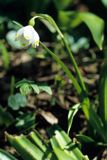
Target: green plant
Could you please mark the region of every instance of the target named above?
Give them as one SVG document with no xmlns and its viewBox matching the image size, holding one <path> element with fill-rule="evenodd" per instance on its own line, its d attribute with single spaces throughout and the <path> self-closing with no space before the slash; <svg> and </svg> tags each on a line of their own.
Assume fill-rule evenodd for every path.
<svg viewBox="0 0 107 160">
<path fill-rule="evenodd" d="M 14 95 L 10 95 L 8 99 L 8 106 L 14 110 L 19 110 L 22 106 L 22 108 L 26 106 L 27 104 L 27 100 L 25 96 L 19 93 L 18 93 Z"/>
<path fill-rule="evenodd" d="M 98 132 L 96 133 L 101 136 L 102 142 L 103 140 L 106 144 L 107 139 L 106 135 L 104 132 L 104 125 L 100 117 L 94 110 L 87 93 L 88 93 L 82 76 L 79 70 L 78 66 L 70 49 L 65 38 L 60 30 L 54 21 L 50 16 L 42 14 L 39 14 L 31 19 L 29 22 L 30 25 L 34 26 L 35 24 L 35 19 L 40 19 L 48 28 L 51 32 L 57 32 L 61 39 L 63 43 L 66 48 L 69 55 L 71 59 L 72 64 L 75 69 L 78 78 L 78 82 L 75 78 L 71 72 L 68 68 L 60 59 L 60 58 L 49 49 L 41 42 L 40 43 L 43 48 L 52 56 L 54 60 L 60 64 L 62 68 L 72 82 L 80 97 L 81 105 L 81 107 L 84 113 L 86 118 L 94 129 Z M 80 21 L 84 21 L 91 31 L 91 32 L 96 43 L 99 46 L 100 50 L 102 48 L 103 36 L 104 23 L 103 20 L 96 16 L 90 13 L 72 13 L 78 16 L 79 16 L 77 25 L 78 24 L 82 22 Z M 94 26 L 94 20 L 96 19 L 98 23 L 97 26 L 96 30 Z M 93 23 L 93 27 L 91 29 L 91 23 Z M 71 16 L 71 13 L 70 14 Z"/>
<path fill-rule="evenodd" d="M 0 43 L 0 54 L 2 57 L 3 62 L 3 66 L 6 70 L 7 69 L 9 68 L 10 60 L 10 56 L 5 46 L 1 41 Z"/>
<path fill-rule="evenodd" d="M 44 159 L 51 160 L 60 160 L 64 159 L 69 160 L 88 160 L 88 157 L 83 155 L 79 149 L 77 144 L 71 140 L 69 136 L 58 126 L 54 126 L 47 132 L 49 132 L 50 138 L 48 142 L 44 141 L 41 137 L 37 131 L 33 131 L 27 135 L 28 136 L 22 134 L 19 136 L 14 136 L 6 133 L 6 136 L 8 140 L 11 144 L 16 150 L 24 160 L 28 159 L 31 160 L 46 160 Z M 6 156 L 7 158 L 7 160 L 11 160 L 15 159 L 8 154 L 2 150 L 0 150 L 0 158 L 2 158 L 2 156 Z"/>
<path fill-rule="evenodd" d="M 20 92 L 24 95 L 26 95 L 32 92 L 32 91 L 37 94 L 39 94 L 39 93 L 44 91 L 45 92 L 49 94 L 50 95 L 52 95 L 52 91 L 50 87 L 46 84 L 37 84 L 33 81 L 29 81 L 29 80 L 24 79 L 20 81 L 16 84 L 16 88 L 19 88 Z"/>
<path fill-rule="evenodd" d="M 63 70 L 72 82 L 80 98 L 80 104 L 77 104 L 70 109 L 68 116 L 68 135 L 72 125 L 73 119 L 75 115 L 80 108 L 82 109 L 86 118 L 95 132 L 95 134 L 99 135 L 102 142 L 102 144 L 107 143 L 106 128 L 105 124 L 106 122 L 106 118 L 105 114 L 106 108 L 104 103 L 103 107 L 103 118 L 99 115 L 97 113 L 94 109 L 94 108 L 88 96 L 88 92 L 83 78 L 81 74 L 77 63 L 71 51 L 66 39 L 58 27 L 55 22 L 49 15 L 42 14 L 38 14 L 29 20 L 29 25 L 35 26 L 35 20 L 38 19 L 46 25 L 50 31 L 54 33 L 57 32 L 60 37 L 60 39 L 63 43 L 63 45 L 66 49 L 76 73 L 77 77 L 77 80 L 69 69 L 60 58 L 60 57 L 53 52 L 46 46 L 41 42 L 40 43 L 40 44 L 53 58 L 62 68 Z M 63 12 L 59 14 L 66 14 L 64 15 L 69 17 L 68 18 L 72 16 L 72 15 L 77 18 L 74 19 L 73 25 L 76 26 L 83 22 L 87 25 L 92 34 L 94 40 L 100 49 L 102 49 L 103 38 L 103 34 L 104 24 L 103 20 L 96 16 L 90 13 L 75 13 L 77 12 L 63 13 Z M 33 90 L 34 92 L 38 94 L 41 90 L 45 91 L 51 94 L 51 90 L 49 88 L 42 86 L 34 84 L 34 82 L 25 80 L 16 85 L 20 88 L 21 93 L 25 94 L 25 95 L 29 93 Z M 19 151 L 26 158 L 26 154 L 23 154 L 21 148 L 19 147 L 25 147 L 22 145 L 29 143 L 29 145 L 31 145 L 32 151 L 31 156 L 35 155 L 36 158 L 36 155 L 38 160 L 43 156 L 43 154 L 40 149 L 38 152 L 40 157 L 38 157 L 33 149 L 31 144 L 25 136 L 22 135 L 20 138 L 16 137 L 15 139 L 11 136 L 7 135 L 8 138 L 14 147 L 19 150 Z M 69 160 L 71 155 L 72 154 L 68 155 L 68 151 L 62 150 L 63 148 L 60 149 L 55 147 L 59 147 L 63 146 L 63 142 L 61 145 L 58 143 L 58 139 L 56 140 L 57 136 L 61 134 L 57 133 L 59 134 L 51 140 L 51 144 L 55 155 L 59 160 L 63 158 L 59 156 L 59 153 L 64 156 Z M 83 139 L 88 142 L 93 142 L 94 140 L 87 136 L 82 135 L 78 135 L 77 138 Z M 101 85 L 102 84 L 104 89 L 105 89 L 105 85 L 106 79 L 101 81 Z M 25 36 L 25 38 L 28 44 L 33 44 L 28 42 L 31 42 Z M 81 153 L 78 157 L 72 157 L 73 159 L 81 157 Z M 96 19 L 97 23 L 96 27 L 94 22 Z M 28 155 L 29 147 L 27 151 L 26 149 L 27 156 Z M 105 92 L 103 92 L 103 94 L 105 98 Z M 104 101 L 106 103 L 105 99 L 104 97 Z M 68 24 L 68 20 L 66 23 Z M 26 35 L 27 37 L 27 33 L 26 31 Z M 22 34 L 19 36 L 23 36 Z M 34 147 L 36 150 L 37 148 Z M 19 141 L 22 140 L 22 142 Z"/>
</svg>

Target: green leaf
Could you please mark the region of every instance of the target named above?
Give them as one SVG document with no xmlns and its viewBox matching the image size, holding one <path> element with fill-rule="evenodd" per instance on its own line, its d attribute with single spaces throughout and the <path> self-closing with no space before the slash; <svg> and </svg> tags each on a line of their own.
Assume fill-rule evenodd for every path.
<svg viewBox="0 0 107 160">
<path fill-rule="evenodd" d="M 74 117 L 80 108 L 80 104 L 78 104 L 74 105 L 74 106 L 70 108 L 68 115 L 68 128 L 67 133 L 69 134 L 73 121 Z"/>
<path fill-rule="evenodd" d="M 18 88 L 22 86 L 22 85 L 27 83 L 28 84 L 34 84 L 34 81 L 31 81 L 26 79 L 22 79 L 22 80 L 16 83 L 16 88 Z"/>
<path fill-rule="evenodd" d="M 82 106 L 82 107 L 85 113 L 86 118 L 90 121 L 89 122 L 93 128 L 93 129 L 97 131 L 97 135 L 98 134 L 101 136 L 99 137 L 103 139 L 102 140 L 106 142 L 106 138 L 107 139 L 105 134 L 104 131 L 104 125 L 102 121 L 100 116 L 97 114 L 93 108 L 96 108 L 92 106 L 94 105 L 90 104 L 89 108 L 85 110 L 85 107 L 87 106 L 83 105 Z"/>
<path fill-rule="evenodd" d="M 36 145 L 38 145 L 39 149 L 40 147 L 42 151 L 45 152 L 46 152 L 47 148 L 48 147 L 44 144 L 46 143 L 43 143 L 43 141 L 41 137 L 40 136 L 37 131 L 33 132 L 30 133 L 28 138 Z"/>
<path fill-rule="evenodd" d="M 2 55 L 3 65 L 5 69 L 8 69 L 9 67 L 10 61 L 10 57 L 9 53 L 6 48 L 6 46 L 2 43 L 0 41 L 0 54 Z"/>
<path fill-rule="evenodd" d="M 13 136 L 6 133 L 6 136 L 8 140 L 11 144 L 21 156 L 24 160 L 28 159 L 29 160 L 66 160 L 89 160 L 87 156 L 84 156 L 78 148 L 76 144 L 73 142 L 72 141 L 68 135 L 57 125 L 54 125 L 57 127 L 52 126 L 52 129 L 50 130 L 54 130 L 54 135 L 52 136 L 51 137 L 47 144 L 44 141 L 36 131 L 31 132 L 28 136 L 26 136 L 22 134 L 19 136 Z"/>
<path fill-rule="evenodd" d="M 16 25 L 20 28 L 24 27 L 23 26 L 23 25 L 16 21 L 12 21 L 14 25 Z"/>
<path fill-rule="evenodd" d="M 25 107 L 26 103 L 27 105 L 27 100 L 25 96 L 24 96 L 19 93 L 18 92 L 15 96 L 16 99 L 19 106 L 21 107 Z"/>
<path fill-rule="evenodd" d="M 45 84 L 43 86 L 42 84 L 38 86 L 41 91 L 44 91 L 50 95 L 52 95 L 52 91 L 50 87 Z"/>
<path fill-rule="evenodd" d="M 2 109 L 1 105 L 0 108 L 0 125 L 4 126 L 4 124 L 7 128 L 14 120 L 13 116 L 8 112 Z"/>
<path fill-rule="evenodd" d="M 107 0 L 101 0 L 104 6 L 107 7 Z"/>
<path fill-rule="evenodd" d="M 52 91 L 50 87 L 46 84 L 35 84 L 35 82 L 34 81 L 30 81 L 25 79 L 21 81 L 20 81 L 16 84 L 16 88 L 20 88 L 20 92 L 24 95 L 26 95 L 32 92 L 32 91 L 37 94 L 38 94 L 42 91 L 44 91 L 50 95 L 52 95 Z"/>
<path fill-rule="evenodd" d="M 62 160 L 62 155 L 67 158 L 63 158 L 65 159 L 68 158 L 69 160 L 69 158 L 73 160 L 79 160 L 77 159 L 82 160 L 87 158 L 81 153 L 81 152 L 78 148 L 76 144 L 73 142 L 72 142 L 70 138 L 64 131 L 60 130 L 55 130 L 55 134 L 51 139 L 51 144 L 53 149 L 57 156 L 59 160 L 61 159 Z M 58 152 L 59 150 L 59 153 L 63 153 L 62 154 L 58 154 Z M 86 159 L 88 160 L 88 158 Z"/>
<path fill-rule="evenodd" d="M 17 159 L 7 152 L 5 150 L 1 149 L 0 150 L 0 160 L 19 160 Z"/>
<path fill-rule="evenodd" d="M 104 23 L 103 19 L 102 19 L 94 14 L 93 14 L 89 12 L 85 12 L 69 11 L 61 11 L 59 14 L 59 20 L 61 25 L 68 28 L 69 27 L 75 27 L 79 25 L 80 23 L 84 22 L 89 29 L 95 42 L 100 49 L 102 49 L 102 47 L 104 36 L 103 34 L 104 30 Z"/>
<path fill-rule="evenodd" d="M 8 43 L 12 48 L 16 50 L 17 49 L 22 49 L 22 45 L 20 41 L 16 41 L 16 37 L 17 31 L 15 30 L 10 30 L 6 35 L 6 39 Z"/>
<path fill-rule="evenodd" d="M 26 95 L 30 94 L 32 90 L 30 85 L 26 83 L 25 83 L 20 87 L 20 91 L 22 95 Z"/>
<path fill-rule="evenodd" d="M 18 152 L 24 160 L 43 160 L 43 157 L 44 153 L 35 145 L 28 139 L 23 135 L 18 136 L 14 136 L 7 134 L 7 138 L 11 144 Z"/>
<path fill-rule="evenodd" d="M 76 136 L 77 140 L 81 142 L 82 143 L 96 143 L 95 140 L 88 136 L 81 134 L 77 134 Z"/>
<path fill-rule="evenodd" d="M 34 84 L 31 84 L 31 86 L 34 92 L 35 93 L 39 94 L 40 93 L 40 89 L 38 85 Z"/>
<path fill-rule="evenodd" d="M 17 93 L 17 94 L 9 96 L 8 101 L 8 106 L 14 110 L 17 110 L 21 108 L 21 107 L 25 107 L 27 103 L 27 100 L 25 96 L 20 94 L 21 93 Z"/>
<path fill-rule="evenodd" d="M 101 117 L 104 124 L 106 134 L 105 132 L 106 135 L 107 133 L 107 59 L 105 59 L 102 66 L 100 76 L 99 92 L 99 111 L 100 117 Z"/>
<path fill-rule="evenodd" d="M 16 127 L 21 133 L 25 131 L 30 131 L 28 130 L 34 129 L 35 125 L 36 125 L 35 122 L 35 113 L 25 113 L 22 115 L 17 117 L 16 120 L 16 121 L 15 125 Z"/>
<path fill-rule="evenodd" d="M 34 81 L 30 81 L 26 79 L 24 79 L 16 83 L 16 88 L 19 88 L 22 95 L 27 95 L 31 93 L 32 91 L 31 84 L 34 84 Z"/>
<path fill-rule="evenodd" d="M 54 144 L 53 149 L 58 159 L 59 160 L 64 160 L 62 159 L 68 160 L 72 160 L 70 159 L 74 160 L 78 160 L 76 158 L 72 157 L 67 153 L 63 150 L 57 147 L 55 147 L 55 143 L 57 142 L 54 141 L 54 137 L 51 143 L 52 143 L 53 146 Z"/>
<path fill-rule="evenodd" d="M 66 8 L 71 4 L 73 4 L 71 3 L 75 0 L 53 0 L 54 3 L 58 11 L 61 10 L 65 9 Z"/>
</svg>

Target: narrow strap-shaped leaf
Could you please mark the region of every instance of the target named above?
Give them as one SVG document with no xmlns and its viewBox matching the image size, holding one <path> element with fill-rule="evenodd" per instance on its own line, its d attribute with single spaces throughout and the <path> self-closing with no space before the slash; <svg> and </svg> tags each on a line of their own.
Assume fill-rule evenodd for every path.
<svg viewBox="0 0 107 160">
<path fill-rule="evenodd" d="M 35 132 L 31 132 L 28 137 L 36 146 L 37 144 L 39 148 L 44 152 L 47 150 L 47 147 L 43 142 L 41 138 L 36 131 Z"/>
<path fill-rule="evenodd" d="M 83 143 L 89 143 L 87 144 L 92 143 L 96 143 L 95 140 L 88 136 L 81 134 L 77 134 L 76 136 L 77 140 L 78 140 Z"/>
<path fill-rule="evenodd" d="M 67 133 L 69 134 L 72 124 L 75 114 L 77 113 L 80 108 L 80 104 L 77 104 L 73 106 L 69 109 L 68 118 L 68 128 Z"/>
<path fill-rule="evenodd" d="M 55 137 L 57 141 L 58 145 L 59 144 L 62 149 L 64 149 L 64 148 L 69 150 L 69 155 L 72 155 L 70 156 L 74 155 L 75 158 L 81 160 L 82 160 L 84 156 L 81 152 L 77 147 L 75 143 L 73 143 L 68 135 L 63 131 L 60 132 L 58 131 L 55 132 Z"/>
<path fill-rule="evenodd" d="M 58 143 L 55 137 L 53 137 L 52 139 L 51 137 L 51 141 L 50 139 L 52 147 L 54 151 L 54 152 L 56 155 L 58 159 L 59 160 L 64 160 L 62 159 L 71 160 L 71 159 L 74 160 L 78 160 L 74 157 L 76 156 L 72 153 L 72 155 L 69 155 L 69 152 L 67 151 L 68 152 L 64 151 L 65 150 L 61 148 Z"/>
<path fill-rule="evenodd" d="M 37 146 L 32 143 L 23 135 L 18 136 L 14 136 L 7 134 L 7 137 L 11 144 L 18 152 L 19 154 L 20 152 L 21 157 L 25 160 L 42 160 L 43 156 L 44 156 L 44 152 L 37 147 Z"/>
<path fill-rule="evenodd" d="M 99 94 L 99 103 L 100 101 L 99 106 L 99 113 L 102 119 L 105 126 L 105 129 L 106 127 L 107 129 L 107 59 L 105 59 L 101 69 L 100 79 Z M 107 133 L 106 128 L 105 130 L 106 134 L 105 132 L 106 135 Z"/>
<path fill-rule="evenodd" d="M 0 150 L 0 160 L 19 160 L 17 159 L 7 152 L 5 150 L 1 149 Z"/>
<path fill-rule="evenodd" d="M 57 160 L 55 154 L 53 153 L 51 147 L 50 149 L 50 145 L 46 145 L 42 138 L 40 136 L 37 131 L 35 131 L 31 132 L 28 136 L 29 140 L 41 149 L 44 153 L 43 159 L 46 159 Z"/>
</svg>

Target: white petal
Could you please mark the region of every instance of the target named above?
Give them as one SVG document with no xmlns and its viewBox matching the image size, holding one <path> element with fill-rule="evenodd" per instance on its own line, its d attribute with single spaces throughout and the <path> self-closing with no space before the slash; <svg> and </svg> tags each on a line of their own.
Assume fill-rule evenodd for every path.
<svg viewBox="0 0 107 160">
<path fill-rule="evenodd" d="M 29 26 L 24 27 L 24 31 L 23 34 L 25 39 L 29 39 L 29 40 L 33 38 L 33 30 L 34 30 L 32 26 L 29 25 Z"/>
<path fill-rule="evenodd" d="M 34 30 L 33 34 L 32 45 L 35 49 L 37 46 L 39 46 L 39 43 L 40 39 L 38 33 Z"/>
<path fill-rule="evenodd" d="M 40 39 L 38 34 L 32 26 L 28 25 L 29 26 L 26 26 L 18 30 L 20 31 L 17 32 L 16 39 L 19 40 L 20 40 L 21 44 L 24 46 L 32 45 L 32 47 L 36 48 L 39 44 L 39 39 Z"/>
</svg>

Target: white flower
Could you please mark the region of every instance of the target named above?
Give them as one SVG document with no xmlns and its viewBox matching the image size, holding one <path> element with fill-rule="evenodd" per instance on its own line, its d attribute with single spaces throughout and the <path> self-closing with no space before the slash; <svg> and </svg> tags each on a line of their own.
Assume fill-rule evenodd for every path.
<svg viewBox="0 0 107 160">
<path fill-rule="evenodd" d="M 24 47 L 31 45 L 32 45 L 33 48 L 35 48 L 39 45 L 39 41 L 40 39 L 38 34 L 32 26 L 28 25 L 28 26 L 23 27 L 20 29 L 18 31 L 16 35 L 16 40 L 19 40 Z"/>
</svg>

